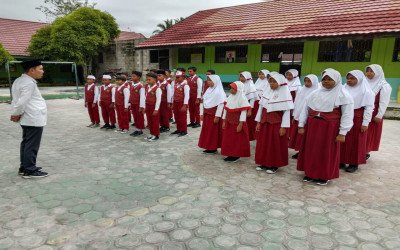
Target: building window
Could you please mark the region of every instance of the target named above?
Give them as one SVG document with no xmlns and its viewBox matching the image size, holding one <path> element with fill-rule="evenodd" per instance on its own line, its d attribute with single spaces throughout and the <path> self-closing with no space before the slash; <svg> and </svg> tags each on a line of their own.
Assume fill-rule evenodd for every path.
<svg viewBox="0 0 400 250">
<path fill-rule="evenodd" d="M 200 47 L 198 48 L 179 48 L 178 51 L 178 63 L 204 63 L 205 48 L 204 47 Z"/>
<path fill-rule="evenodd" d="M 163 49 L 165 50 L 150 50 L 150 63 L 160 63 L 160 61 L 169 60 L 169 50 L 167 49 Z"/>
<path fill-rule="evenodd" d="M 400 60 L 400 38 L 396 38 L 395 43 L 393 57 L 393 62 L 399 62 Z"/>
<path fill-rule="evenodd" d="M 247 56 L 248 46 L 246 45 L 244 46 L 223 46 L 215 47 L 215 63 L 246 63 L 247 61 Z"/>
<path fill-rule="evenodd" d="M 98 55 L 98 63 L 104 63 L 103 53 L 100 52 Z"/>
<path fill-rule="evenodd" d="M 373 40 L 371 39 L 364 40 L 356 40 L 334 41 L 320 41 L 319 46 L 318 61 L 321 62 L 369 62 L 371 57 L 371 53 Z"/>
<path fill-rule="evenodd" d="M 262 45 L 261 63 L 262 62 L 278 62 L 293 63 L 297 63 L 295 62 L 301 63 L 302 59 L 303 50 L 304 44 L 302 43 L 282 43 L 278 44 L 268 44 Z"/>
<path fill-rule="evenodd" d="M 159 51 L 157 50 L 150 50 L 150 63 L 158 63 L 159 59 Z"/>
</svg>

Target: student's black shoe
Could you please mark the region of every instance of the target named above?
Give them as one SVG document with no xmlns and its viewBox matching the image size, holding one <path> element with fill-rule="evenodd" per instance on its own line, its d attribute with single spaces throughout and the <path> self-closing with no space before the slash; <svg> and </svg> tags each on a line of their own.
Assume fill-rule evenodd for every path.
<svg viewBox="0 0 400 250">
<path fill-rule="evenodd" d="M 257 166 L 256 169 L 258 171 L 266 171 L 268 168 L 265 166 L 259 165 L 261 166 Z"/>
<path fill-rule="evenodd" d="M 298 154 L 300 153 L 297 153 L 295 154 L 290 158 L 294 159 L 298 159 Z"/>
<path fill-rule="evenodd" d="M 25 171 L 25 169 L 19 168 L 18 175 L 24 175 Z M 37 167 L 37 171 L 40 171 L 42 168 L 43 167 Z"/>
<path fill-rule="evenodd" d="M 171 118 L 169 118 L 169 122 L 173 122 L 173 119 Z"/>
<path fill-rule="evenodd" d="M 164 132 L 169 132 L 170 130 L 170 128 L 168 127 L 164 127 Z"/>
<path fill-rule="evenodd" d="M 194 126 L 193 124 L 192 128 L 196 128 L 201 127 L 201 124 L 199 123 L 194 123 Z"/>
<path fill-rule="evenodd" d="M 186 132 L 180 132 L 179 136 L 178 137 L 186 136 L 188 133 Z"/>
<path fill-rule="evenodd" d="M 171 135 L 177 135 L 181 133 L 182 132 L 177 130 L 173 132 L 172 131 Z"/>
<path fill-rule="evenodd" d="M 132 123 L 131 126 L 135 126 L 135 123 Z"/>
<path fill-rule="evenodd" d="M 36 172 L 28 173 L 24 173 L 22 177 L 26 179 L 35 178 L 42 178 L 48 176 L 48 173 L 39 171 L 34 171 Z"/>
<path fill-rule="evenodd" d="M 196 124 L 194 123 L 190 123 L 186 125 L 188 126 L 186 127 L 192 127 Z"/>
<path fill-rule="evenodd" d="M 225 158 L 224 157 L 224 161 L 228 161 L 231 157 L 229 156 Z"/>
<path fill-rule="evenodd" d="M 143 132 L 141 131 L 135 131 L 134 135 L 132 136 L 136 136 L 135 137 L 143 134 Z"/>
<path fill-rule="evenodd" d="M 160 133 L 166 132 L 164 130 L 165 128 L 164 127 L 160 127 L 159 131 L 160 129 Z"/>
<path fill-rule="evenodd" d="M 106 129 L 110 127 L 110 124 L 107 123 L 105 124 L 101 127 L 99 128 L 102 129 Z"/>
<path fill-rule="evenodd" d="M 115 124 L 111 124 L 111 126 L 106 129 L 115 129 L 116 128 Z"/>
<path fill-rule="evenodd" d="M 366 155 L 366 159 L 367 161 L 370 157 L 370 154 L 368 152 Z"/>
<path fill-rule="evenodd" d="M 159 136 L 152 136 L 148 141 L 150 142 L 155 141 L 159 139 Z"/>
<path fill-rule="evenodd" d="M 316 184 L 319 185 L 323 186 L 327 185 L 329 180 L 324 180 L 320 179 L 316 181 Z"/>
<path fill-rule="evenodd" d="M 229 158 L 225 160 L 228 162 L 229 162 L 233 163 L 236 162 L 241 158 L 239 157 L 227 157 Z"/>
<path fill-rule="evenodd" d="M 312 182 L 315 180 L 311 178 L 307 176 L 306 175 L 303 179 L 303 182 Z"/>
<path fill-rule="evenodd" d="M 273 174 L 277 172 L 278 168 L 276 167 L 271 167 L 269 168 L 265 171 L 269 174 Z"/>
<path fill-rule="evenodd" d="M 357 171 L 358 167 L 357 165 L 349 165 L 345 170 L 346 172 L 353 173 L 356 171 Z"/>
<path fill-rule="evenodd" d="M 216 154 L 217 152 L 217 150 L 204 150 L 203 153 L 206 154 Z"/>
<path fill-rule="evenodd" d="M 175 120 L 174 122 L 173 120 L 172 124 L 176 124 Z"/>
<path fill-rule="evenodd" d="M 345 169 L 346 168 L 346 164 L 340 163 L 339 166 L 340 169 Z"/>
</svg>

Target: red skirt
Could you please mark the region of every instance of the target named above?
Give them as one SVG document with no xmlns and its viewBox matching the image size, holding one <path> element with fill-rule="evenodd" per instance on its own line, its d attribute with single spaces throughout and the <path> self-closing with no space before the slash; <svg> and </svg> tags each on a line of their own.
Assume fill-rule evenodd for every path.
<svg viewBox="0 0 400 250">
<path fill-rule="evenodd" d="M 297 170 L 304 171 L 306 176 L 314 179 L 331 180 L 339 177 L 340 151 L 340 143 L 335 141 L 339 131 L 340 120 L 329 121 L 308 117 L 307 124 L 305 127 L 305 132 L 302 145 L 299 154 L 297 164 Z"/>
<path fill-rule="evenodd" d="M 281 124 L 279 123 L 275 124 L 263 123 L 260 128 L 259 135 L 256 146 L 255 159 L 256 164 L 265 166 L 270 167 L 282 167 L 288 165 L 288 146 L 287 142 L 288 138 L 287 132 L 284 136 L 279 136 L 279 132 Z"/>
<path fill-rule="evenodd" d="M 354 124 L 351 130 L 346 134 L 345 143 L 341 144 L 340 164 L 341 163 L 353 165 L 366 164 L 366 146 L 368 130 L 362 134 L 361 131 L 362 122 L 363 118 L 361 117 L 354 117 L 353 121 Z"/>
<path fill-rule="evenodd" d="M 289 148 L 299 151 L 301 147 L 303 139 L 303 135 L 301 135 L 297 133 L 298 129 L 298 121 L 294 119 L 293 120 L 290 131 L 290 135 Z M 288 129 L 287 132 L 288 134 Z"/>
<path fill-rule="evenodd" d="M 252 112 L 251 116 L 246 118 L 246 122 L 248 127 L 249 141 L 252 141 L 256 139 L 256 124 L 255 118 L 257 114 L 257 113 L 254 107 L 251 112 Z"/>
<path fill-rule="evenodd" d="M 366 152 L 368 153 L 372 151 L 379 151 L 379 147 L 382 133 L 383 122 L 383 118 L 382 117 L 382 121 L 379 123 L 374 122 L 373 120 L 369 123 L 367 137 L 366 148 Z M 375 117 L 376 114 L 372 116 Z"/>
<path fill-rule="evenodd" d="M 236 133 L 237 125 L 233 125 L 226 122 L 226 126 L 223 130 L 223 135 L 221 147 L 221 154 L 223 155 L 235 157 L 250 157 L 250 150 L 249 135 L 247 123 L 243 123 L 243 128 L 240 133 Z"/>
<path fill-rule="evenodd" d="M 204 114 L 203 117 L 203 125 L 201 128 L 200 136 L 199 141 L 199 147 L 202 148 L 209 150 L 216 150 L 221 147 L 222 136 L 221 135 L 221 118 L 218 123 L 214 123 L 214 119 L 215 117 L 214 115 Z"/>
</svg>

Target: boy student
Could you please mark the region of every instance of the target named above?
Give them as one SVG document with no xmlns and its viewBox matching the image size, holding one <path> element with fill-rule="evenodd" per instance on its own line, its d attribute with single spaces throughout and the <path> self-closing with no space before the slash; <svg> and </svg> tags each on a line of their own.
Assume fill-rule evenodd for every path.
<svg viewBox="0 0 400 250">
<path fill-rule="evenodd" d="M 130 81 L 129 80 L 128 73 L 126 72 L 122 72 L 121 74 L 120 72 L 120 76 L 122 76 L 126 78 L 126 82 L 125 80 L 124 85 L 128 86 L 128 90 L 130 91 L 132 86 L 132 82 Z M 129 103 L 128 112 L 128 119 L 130 123 L 132 121 L 131 112 L 131 108 Z M 134 123 L 130 126 L 134 126 L 135 125 Z"/>
<path fill-rule="evenodd" d="M 149 142 L 154 141 L 159 139 L 160 129 L 159 118 L 160 116 L 159 111 L 161 100 L 162 92 L 157 83 L 157 75 L 150 73 L 146 74 L 146 83 L 147 81 L 146 90 L 146 114 L 148 126 L 150 131 L 150 135 L 146 138 Z"/>
<path fill-rule="evenodd" d="M 160 127 L 161 125 L 160 131 L 161 133 L 165 132 L 170 131 L 169 116 L 170 116 L 169 111 L 171 107 L 172 101 L 172 95 L 171 86 L 166 80 L 166 75 L 164 70 L 158 70 L 157 73 L 157 77 L 158 81 L 157 83 L 162 92 L 160 108 L 159 110 L 160 112 Z"/>
<path fill-rule="evenodd" d="M 142 73 L 137 71 L 133 71 L 131 76 L 132 80 L 132 85 L 130 93 L 130 101 L 132 114 L 135 124 L 136 129 L 132 134 L 131 132 L 130 136 L 138 136 L 144 133 L 141 131 L 145 128 L 144 123 L 145 101 L 145 89 L 143 85 L 140 81 L 141 76 L 142 78 Z"/>
<path fill-rule="evenodd" d="M 111 83 L 111 76 L 109 75 L 103 75 L 102 81 L 104 85 L 100 87 L 100 93 L 99 102 L 102 112 L 102 114 L 103 120 L 105 124 L 100 128 L 103 129 L 114 129 L 116 128 L 115 124 L 116 122 L 115 111 L 115 89 L 113 85 Z M 110 124 L 111 121 L 111 126 Z"/>
<path fill-rule="evenodd" d="M 85 106 L 88 110 L 91 122 L 87 127 L 92 127 L 90 128 L 99 127 L 100 125 L 100 119 L 98 107 L 97 102 L 98 102 L 99 94 L 99 90 L 97 86 L 95 84 L 95 77 L 92 75 L 88 75 L 87 78 L 87 83 L 85 86 Z"/>
<path fill-rule="evenodd" d="M 116 79 L 116 84 L 119 86 L 116 88 L 115 95 L 115 108 L 116 108 L 119 127 L 119 129 L 114 131 L 116 132 L 120 132 L 122 134 L 126 134 L 129 129 L 129 116 L 128 118 L 129 112 L 129 104 L 130 92 L 128 86 L 124 84 L 126 80 L 126 78 L 122 76 L 117 76 Z"/>
<path fill-rule="evenodd" d="M 205 93 L 209 86 L 207 83 L 207 78 L 204 82 L 203 93 L 202 91 L 202 95 L 203 97 Z M 208 71 L 207 69 L 206 76 L 206 77 L 210 75 L 215 75 L 215 70 L 209 69 Z"/>
<path fill-rule="evenodd" d="M 170 84 L 174 81 L 171 78 L 171 71 L 172 70 L 168 69 L 166 70 L 165 71 L 166 76 L 166 80 L 171 86 L 171 91 L 172 89 L 171 93 L 173 93 L 172 85 Z M 169 122 L 173 122 L 173 118 L 172 105 L 171 106 L 169 109 Z"/>
<path fill-rule="evenodd" d="M 187 104 L 188 106 L 190 88 L 184 78 L 184 73 L 178 70 L 174 78 L 176 78 L 173 84 L 174 93 L 173 94 L 173 110 L 177 128 L 178 129 L 170 134 L 175 135 L 183 136 L 187 135 Z"/>
<path fill-rule="evenodd" d="M 196 75 L 197 68 L 195 67 L 189 67 L 188 70 L 189 77 L 187 79 L 188 84 L 190 88 L 189 106 L 190 124 L 188 124 L 188 127 L 196 128 L 201 126 L 200 123 L 200 105 L 201 97 L 202 93 L 203 81 L 201 78 Z"/>
</svg>

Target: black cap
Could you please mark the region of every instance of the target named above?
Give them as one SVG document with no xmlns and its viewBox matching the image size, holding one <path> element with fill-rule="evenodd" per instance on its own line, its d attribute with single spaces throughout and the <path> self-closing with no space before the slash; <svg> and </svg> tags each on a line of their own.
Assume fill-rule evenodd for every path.
<svg viewBox="0 0 400 250">
<path fill-rule="evenodd" d="M 157 70 L 156 74 L 159 74 L 166 75 L 166 71 L 164 70 Z"/>
<path fill-rule="evenodd" d="M 24 61 L 21 63 L 21 67 L 22 66 L 24 70 L 28 70 L 29 69 L 43 64 L 42 63 L 39 59 L 34 59 L 32 60 Z"/>
<path fill-rule="evenodd" d="M 126 81 L 126 78 L 122 76 L 118 76 L 117 75 L 116 80 L 121 80 Z"/>
</svg>

